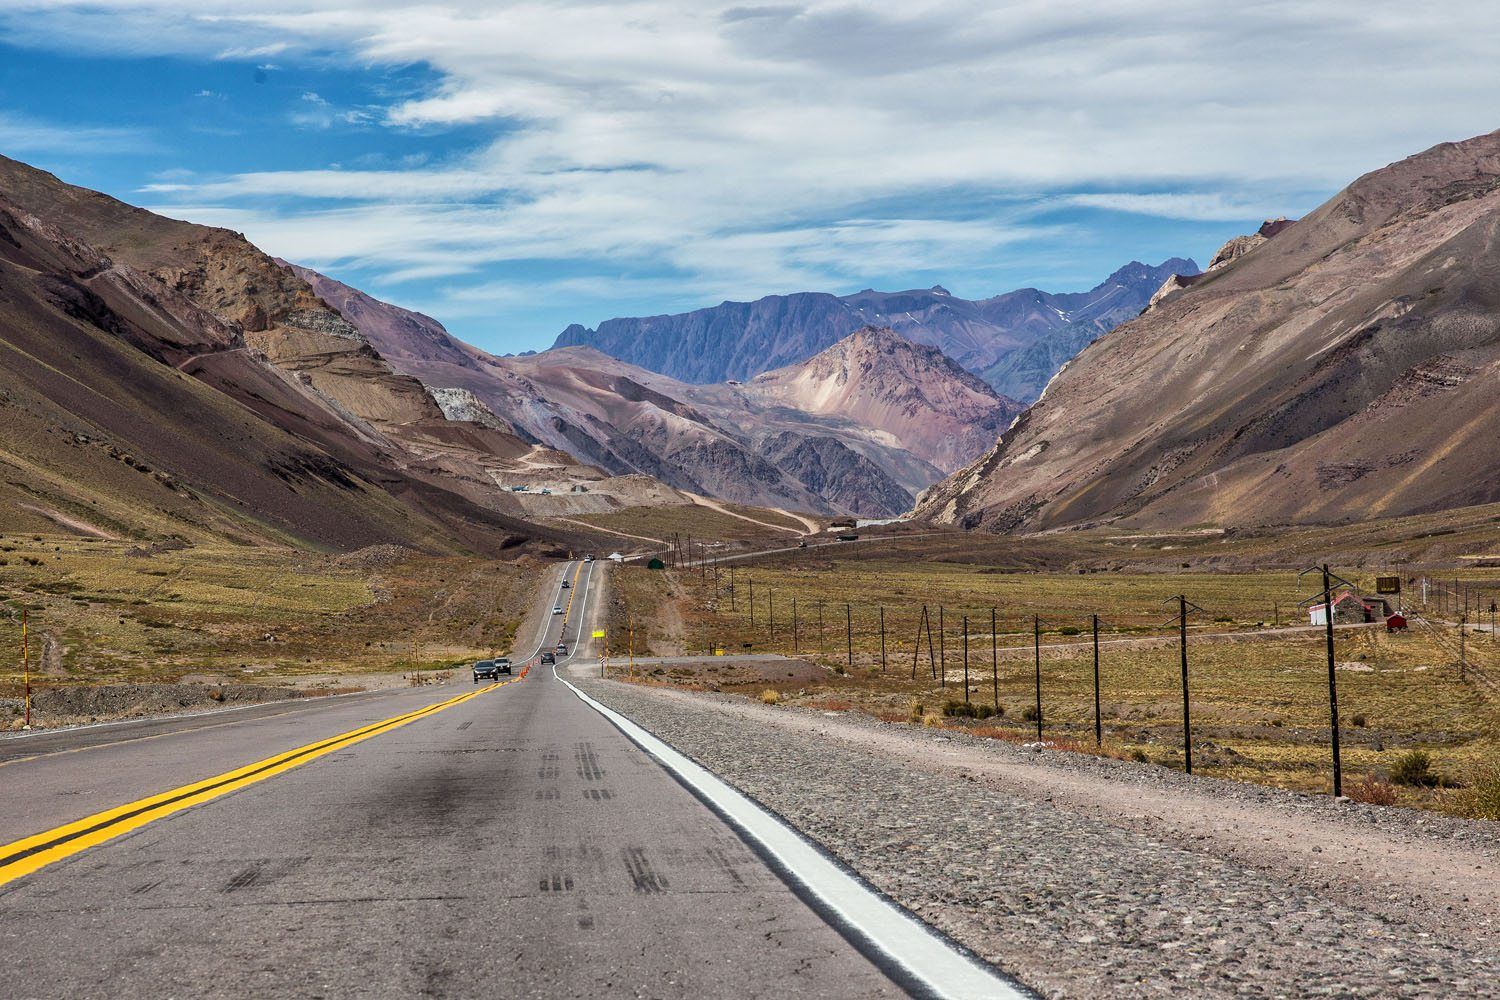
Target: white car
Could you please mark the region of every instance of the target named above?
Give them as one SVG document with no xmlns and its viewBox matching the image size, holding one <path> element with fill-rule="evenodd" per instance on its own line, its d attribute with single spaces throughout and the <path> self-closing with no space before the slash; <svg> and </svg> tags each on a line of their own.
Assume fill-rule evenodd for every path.
<svg viewBox="0 0 1500 1000">
<path fill-rule="evenodd" d="M 555 606 L 552 610 L 552 615 L 560 615 L 564 613 L 562 606 Z"/>
</svg>

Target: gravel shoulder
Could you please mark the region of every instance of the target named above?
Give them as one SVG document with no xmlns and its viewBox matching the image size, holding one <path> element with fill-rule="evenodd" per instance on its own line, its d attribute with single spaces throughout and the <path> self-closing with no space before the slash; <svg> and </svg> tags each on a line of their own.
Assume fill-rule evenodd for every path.
<svg viewBox="0 0 1500 1000">
<path fill-rule="evenodd" d="M 1359 805 L 1079 755 L 1028 749 L 954 733 L 888 724 L 862 716 L 766 707 L 742 698 L 636 686 L 575 676 L 592 693 L 780 814 L 893 898 L 992 962 L 1051 997 L 1283 997 L 1500 997 L 1500 824 L 1464 821 L 1412 811 Z"/>
</svg>

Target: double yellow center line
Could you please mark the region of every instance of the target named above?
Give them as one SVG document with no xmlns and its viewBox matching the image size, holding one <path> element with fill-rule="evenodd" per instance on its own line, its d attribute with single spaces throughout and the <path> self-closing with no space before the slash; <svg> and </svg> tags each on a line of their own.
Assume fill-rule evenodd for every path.
<svg viewBox="0 0 1500 1000">
<path fill-rule="evenodd" d="M 516 678 L 491 685 L 274 756 L 225 773 L 88 816 L 79 820 L 0 847 L 0 885 L 155 821 L 297 767 L 321 757 L 437 713 L 526 677 L 525 669 Z"/>
</svg>

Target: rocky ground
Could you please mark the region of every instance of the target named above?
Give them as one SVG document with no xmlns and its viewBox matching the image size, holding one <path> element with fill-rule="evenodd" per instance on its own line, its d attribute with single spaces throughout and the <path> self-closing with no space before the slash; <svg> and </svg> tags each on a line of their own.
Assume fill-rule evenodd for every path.
<svg viewBox="0 0 1500 1000">
<path fill-rule="evenodd" d="M 1500 827 L 1186 776 L 1155 767 L 1026 748 L 852 716 L 766 707 L 736 698 L 588 680 L 589 692 L 634 719 L 783 816 L 888 894 L 960 942 L 1049 997 L 1500 997 Z"/>
</svg>

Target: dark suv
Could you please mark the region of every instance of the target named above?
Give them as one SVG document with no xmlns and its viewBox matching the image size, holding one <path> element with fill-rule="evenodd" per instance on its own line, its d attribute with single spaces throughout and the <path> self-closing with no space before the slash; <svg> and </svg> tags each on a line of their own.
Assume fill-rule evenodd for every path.
<svg viewBox="0 0 1500 1000">
<path fill-rule="evenodd" d="M 555 655 L 551 652 L 542 652 L 540 659 L 540 663 L 543 665 L 554 665 L 556 661 Z"/>
<path fill-rule="evenodd" d="M 478 683 L 483 679 L 493 681 L 497 679 L 499 674 L 499 668 L 495 659 L 479 660 L 473 664 L 473 675 L 474 683 Z"/>
</svg>

